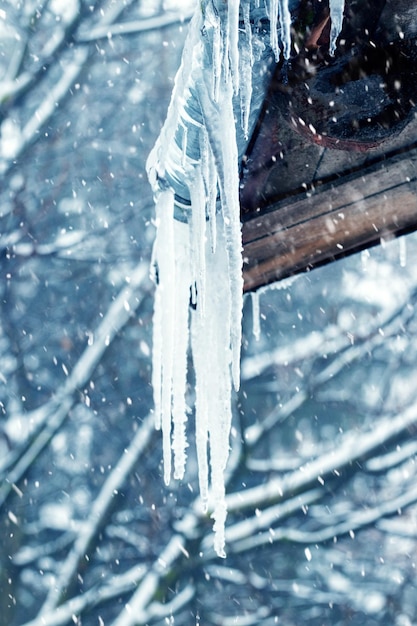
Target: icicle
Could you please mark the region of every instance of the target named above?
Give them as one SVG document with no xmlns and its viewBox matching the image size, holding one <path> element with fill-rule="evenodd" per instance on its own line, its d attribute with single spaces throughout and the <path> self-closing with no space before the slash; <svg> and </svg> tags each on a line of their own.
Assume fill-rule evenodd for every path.
<svg viewBox="0 0 417 626">
<path fill-rule="evenodd" d="M 289 10 L 288 1 L 290 0 L 278 0 L 279 4 L 279 20 L 281 31 L 281 40 L 283 47 L 283 53 L 284 59 L 288 60 L 290 56 L 291 46 L 291 34 L 290 30 L 291 24 L 291 15 Z"/>
<path fill-rule="evenodd" d="M 255 291 L 251 293 L 252 311 L 252 331 L 256 341 L 259 341 L 261 332 L 260 323 L 260 296 L 259 291 Z"/>
<path fill-rule="evenodd" d="M 197 309 L 201 316 L 205 316 L 206 288 L 206 262 L 205 253 L 206 231 L 206 208 L 204 184 L 201 172 L 201 166 L 195 167 L 195 175 L 193 183 L 190 189 L 192 210 L 190 219 L 191 233 L 191 240 L 190 242 L 193 273 L 193 282 L 196 287 Z"/>
<path fill-rule="evenodd" d="M 185 451 L 188 446 L 186 434 L 187 413 L 186 404 L 187 369 L 187 356 L 189 336 L 188 330 L 189 326 L 189 307 L 191 276 L 190 271 L 189 231 L 186 225 L 177 221 L 174 224 L 174 235 L 176 255 L 175 264 L 175 324 L 174 367 L 172 383 L 172 407 L 173 433 L 172 448 L 174 455 L 174 478 L 182 479 L 184 475 L 186 459 Z"/>
<path fill-rule="evenodd" d="M 173 374 L 175 323 L 175 257 L 173 208 L 174 204 L 173 193 L 170 189 L 160 192 L 156 202 L 157 234 L 154 246 L 153 260 L 156 265 L 157 287 L 155 296 L 154 313 L 153 349 L 154 356 L 153 363 L 153 382 L 156 427 L 162 428 L 163 437 L 164 467 L 164 479 L 167 485 L 170 481 L 171 469 L 171 413 Z"/>
<path fill-rule="evenodd" d="M 228 46 L 230 69 L 231 78 L 233 86 L 234 94 L 238 94 L 240 82 L 239 77 L 239 6 L 240 0 L 228 0 Z"/>
<path fill-rule="evenodd" d="M 244 0 L 242 9 L 243 13 L 244 31 L 241 36 L 239 44 L 239 58 L 240 74 L 242 78 L 240 85 L 241 124 L 244 133 L 245 139 L 248 139 L 249 129 L 249 119 L 252 94 L 252 73 L 253 61 L 252 38 L 252 31 L 250 21 L 250 0 Z"/>
<path fill-rule="evenodd" d="M 174 473 L 176 478 L 180 478 L 184 475 L 186 440 L 185 426 L 187 420 L 185 399 L 187 378 L 188 324 L 191 277 L 190 273 L 189 230 L 185 224 L 175 221 L 173 217 L 174 196 L 170 189 L 159 193 L 156 204 L 157 230 L 153 253 L 153 262 L 155 266 L 154 278 L 157 284 L 155 296 L 153 332 L 153 365 L 152 380 L 154 395 L 156 428 L 162 428 L 163 442 L 164 480 L 168 485 L 171 475 L 171 446 L 174 454 Z M 171 444 L 172 420 L 174 425 L 172 444 Z"/>
<path fill-rule="evenodd" d="M 399 253 L 400 267 L 402 267 L 403 268 L 407 266 L 407 241 L 405 237 L 399 237 L 398 241 L 399 243 Z"/>
<path fill-rule="evenodd" d="M 225 237 L 222 226 L 221 217 L 219 217 L 218 231 L 218 244 L 214 255 L 210 246 L 206 245 L 206 260 L 207 274 L 206 291 L 207 299 L 205 316 L 200 316 L 197 311 L 193 312 L 192 329 L 192 351 L 196 377 L 196 435 L 200 491 L 203 503 L 207 505 L 208 495 L 208 446 L 210 453 L 211 501 L 213 511 L 216 553 L 224 557 L 224 526 L 226 515 L 224 475 L 229 449 L 229 436 L 231 421 L 231 389 L 230 376 L 231 350 L 226 348 L 230 341 L 231 295 L 227 281 L 219 279 L 228 263 Z M 207 363 L 207 354 L 210 354 L 210 364 Z"/>
<path fill-rule="evenodd" d="M 366 250 L 361 251 L 360 255 L 361 261 L 361 266 L 362 272 L 367 272 L 368 270 L 369 261 L 370 257 L 370 254 L 368 249 L 364 249 Z"/>
<path fill-rule="evenodd" d="M 231 88 L 230 84 L 225 85 L 221 94 L 221 99 L 218 105 L 211 101 L 206 85 L 202 82 L 198 87 L 198 93 L 211 148 L 215 159 L 221 199 L 221 205 L 226 235 L 226 244 L 228 255 L 228 279 L 232 305 L 232 319 L 230 333 L 232 352 L 232 376 L 235 389 L 239 389 L 240 377 L 241 314 L 243 302 L 242 249 L 239 212 L 240 212 L 238 191 L 239 185 L 237 162 L 236 132 L 234 121 Z"/>
<path fill-rule="evenodd" d="M 270 44 L 275 56 L 276 61 L 279 61 L 281 54 L 279 43 L 277 27 L 279 21 L 280 31 L 280 37 L 283 49 L 283 55 L 286 60 L 290 58 L 291 44 L 291 34 L 290 30 L 291 24 L 291 16 L 289 8 L 289 0 L 269 0 L 269 4 L 267 7 L 268 15 L 270 22 Z"/>
<path fill-rule="evenodd" d="M 216 226 L 217 222 L 216 218 L 217 204 L 217 176 L 214 158 L 210 147 L 206 130 L 203 126 L 200 139 L 201 169 L 205 189 L 206 203 L 206 210 L 210 232 L 210 241 L 213 253 L 216 249 Z"/>
<path fill-rule="evenodd" d="M 196 373 L 196 399 L 195 403 L 196 437 L 196 448 L 197 454 L 199 487 L 200 495 L 204 512 L 207 512 L 208 502 L 208 486 L 209 482 L 208 473 L 208 433 L 210 397 L 209 376 L 214 366 L 211 361 L 209 368 L 207 362 L 207 354 L 211 352 L 211 339 L 206 330 L 206 318 L 201 316 L 197 312 L 193 312 L 192 329 L 192 351 L 194 368 Z"/>
<path fill-rule="evenodd" d="M 231 45 L 230 37 L 231 31 L 229 21 L 230 23 L 230 17 L 229 2 L 223 2 L 223 0 L 211 0 L 213 1 L 220 18 L 220 27 L 221 49 L 222 55 L 221 59 L 222 77 L 223 82 L 227 82 L 230 78 L 230 43 Z"/>
<path fill-rule="evenodd" d="M 278 15 L 278 0 L 269 0 L 269 7 L 268 14 L 269 12 L 270 30 L 270 44 L 275 56 L 276 61 L 278 62 L 280 58 L 280 50 L 279 46 L 277 29 Z"/>
<path fill-rule="evenodd" d="M 205 14 L 207 26 L 211 26 L 213 40 L 211 53 L 212 57 L 212 96 L 214 101 L 218 101 L 220 87 L 222 75 L 222 65 L 223 53 L 222 49 L 223 45 L 221 33 L 221 26 L 220 19 L 216 12 L 213 9 L 213 8 L 210 2 L 206 8 L 206 12 Z"/>
<path fill-rule="evenodd" d="M 213 327 L 213 339 L 215 343 L 216 375 L 213 380 L 212 391 L 215 397 L 214 415 L 210 415 L 210 458 L 213 505 L 214 533 L 215 533 L 214 546 L 218 555 L 224 557 L 225 552 L 224 530 L 227 512 L 225 498 L 224 474 L 229 453 L 229 438 L 232 418 L 230 368 L 232 357 L 230 349 L 225 348 L 230 340 L 230 328 L 234 326 L 231 318 L 233 311 L 233 294 L 226 283 L 222 285 L 216 284 L 214 275 L 211 282 L 213 289 L 211 301 L 212 307 L 210 322 Z M 217 248 L 217 258 L 213 258 L 213 273 L 218 274 L 219 268 L 227 267 L 227 257 L 223 231 L 219 236 L 219 244 Z"/>
<path fill-rule="evenodd" d="M 342 29 L 343 21 L 344 4 L 344 0 L 330 0 L 329 4 L 330 6 L 331 29 L 330 36 L 330 42 L 329 51 L 330 55 L 334 55 L 336 49 L 336 45 L 337 39 Z"/>
</svg>

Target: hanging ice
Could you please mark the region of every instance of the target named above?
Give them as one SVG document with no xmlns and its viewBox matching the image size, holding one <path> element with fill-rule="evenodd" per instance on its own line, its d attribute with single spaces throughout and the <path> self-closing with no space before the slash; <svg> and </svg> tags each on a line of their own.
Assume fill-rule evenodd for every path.
<svg viewBox="0 0 417 626">
<path fill-rule="evenodd" d="M 163 431 L 164 477 L 168 484 L 171 474 L 171 448 L 174 453 L 174 476 L 180 479 L 184 474 L 186 442 L 186 416 L 187 353 L 191 326 L 191 349 L 196 378 L 196 439 L 201 498 L 205 507 L 210 503 L 213 512 L 216 552 L 224 555 L 225 490 L 223 476 L 228 456 L 231 419 L 231 387 L 238 388 L 241 334 L 242 289 L 243 288 L 238 188 L 238 162 L 233 97 L 239 90 L 238 0 L 220 11 L 211 1 L 205 4 L 202 11 L 197 11 L 191 25 L 166 122 L 156 145 L 148 160 L 148 172 L 156 193 L 157 234 L 153 258 L 157 285 L 154 312 L 153 382 L 156 423 Z"/>
<path fill-rule="evenodd" d="M 270 17 L 270 44 L 277 60 L 281 53 L 287 60 L 291 49 L 289 0 L 266 0 L 262 9 L 260 0 L 201 0 L 191 22 L 165 123 L 147 164 L 148 175 L 155 193 L 157 233 L 153 253 L 154 276 L 156 284 L 153 344 L 153 384 L 156 424 L 163 432 L 164 476 L 166 483 L 170 482 L 173 451 L 175 478 L 183 478 L 187 448 L 186 425 L 187 356 L 190 349 L 196 378 L 195 423 L 200 492 L 203 505 L 211 510 L 214 521 L 214 546 L 217 553 L 224 557 L 224 527 L 226 516 L 224 473 L 228 457 L 231 420 L 231 392 L 239 387 L 242 301 L 243 290 L 239 199 L 238 138 L 247 137 L 250 131 L 252 95 L 254 16 Z M 336 38 L 339 27 L 340 2 L 332 1 Z"/>
<path fill-rule="evenodd" d="M 288 4 L 289 4 L 289 0 L 269 0 L 269 17 L 271 26 L 270 30 L 271 32 L 270 39 L 271 47 L 274 52 L 276 60 L 278 61 L 281 55 L 277 26 L 277 22 L 279 21 L 284 58 L 288 59 L 290 55 L 291 43 L 290 31 L 291 17 Z"/>
<path fill-rule="evenodd" d="M 344 0 L 329 0 L 330 8 L 331 29 L 330 36 L 330 42 L 329 51 L 332 56 L 335 52 L 337 39 L 340 34 L 342 28 L 344 7 L 345 3 Z"/>
</svg>

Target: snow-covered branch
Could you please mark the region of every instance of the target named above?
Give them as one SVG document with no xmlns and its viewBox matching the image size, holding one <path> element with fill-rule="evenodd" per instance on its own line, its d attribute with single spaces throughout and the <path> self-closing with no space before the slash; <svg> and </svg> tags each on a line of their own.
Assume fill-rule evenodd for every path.
<svg viewBox="0 0 417 626">
<path fill-rule="evenodd" d="M 255 508 L 264 506 L 271 502 L 281 501 L 289 495 L 304 491 L 310 486 L 319 484 L 325 485 L 327 479 L 337 476 L 343 469 L 356 461 L 365 459 L 375 453 L 383 445 L 405 434 L 409 428 L 417 424 L 417 405 L 413 405 L 398 415 L 388 416 L 380 420 L 372 427 L 361 432 L 348 432 L 342 435 L 331 450 L 327 450 L 321 455 L 303 465 L 299 469 L 280 478 L 271 478 L 268 483 L 227 496 L 228 511 L 237 511 L 248 508 Z"/>
<path fill-rule="evenodd" d="M 168 575 L 174 564 L 179 558 L 187 555 L 185 548 L 185 540 L 182 535 L 174 534 L 155 562 L 153 564 L 140 584 L 130 600 L 123 610 L 113 623 L 112 626 L 134 626 L 147 623 L 149 616 L 149 606 L 152 602 L 162 579 Z"/>
<path fill-rule="evenodd" d="M 28 425 L 25 440 L 15 451 L 11 451 L 1 464 L 0 470 L 3 475 L 3 482 L 0 488 L 0 507 L 13 489 L 17 489 L 16 484 L 48 443 L 53 435 L 63 423 L 75 401 L 75 393 L 85 386 L 105 351 L 121 328 L 127 323 L 141 302 L 140 290 L 148 275 L 148 265 L 142 262 L 132 273 L 128 280 L 128 285 L 123 288 L 115 300 L 111 303 L 105 316 L 95 332 L 91 337 L 86 348 L 64 384 L 56 393 L 49 402 L 21 418 Z"/>
<path fill-rule="evenodd" d="M 120 23 L 115 23 L 107 25 L 100 25 L 90 30 L 85 29 L 81 29 L 77 37 L 77 43 L 85 43 L 95 41 L 99 39 L 140 33 L 154 30 L 158 30 L 179 23 L 184 23 L 190 20 L 195 10 L 187 10 L 183 11 L 179 10 L 175 12 L 167 12 L 160 15 L 139 20 Z"/>
<path fill-rule="evenodd" d="M 281 345 L 271 350 L 260 351 L 253 355 L 245 358 L 242 364 L 242 380 L 248 380 L 260 376 L 272 367 L 280 366 L 286 366 L 303 362 L 323 356 L 337 355 L 339 360 L 344 358 L 344 352 L 347 348 L 350 354 L 354 354 L 351 348 L 360 347 L 370 341 L 376 344 L 397 331 L 400 326 L 413 314 L 407 307 L 407 303 L 414 300 L 417 294 L 415 289 L 406 291 L 403 299 L 395 303 L 395 307 L 384 310 L 369 323 L 355 326 L 354 332 L 348 333 L 337 325 L 330 325 L 321 331 L 312 330 L 307 336 L 301 337 L 287 345 Z"/>
<path fill-rule="evenodd" d="M 144 419 L 133 440 L 109 475 L 92 505 L 89 516 L 78 533 L 72 549 L 61 566 L 56 580 L 51 588 L 41 611 L 41 615 L 49 612 L 57 606 L 61 598 L 65 596 L 66 591 L 75 577 L 81 560 L 86 556 L 93 541 L 102 526 L 106 514 L 110 507 L 116 493 L 120 490 L 133 468 L 149 444 L 151 437 L 154 432 L 154 419 L 152 413 Z"/>
<path fill-rule="evenodd" d="M 120 575 L 113 575 L 110 582 L 106 582 L 98 589 L 94 588 L 63 603 L 49 612 L 42 613 L 32 620 L 26 622 L 21 626 L 64 626 L 74 621 L 74 616 L 80 615 L 89 608 L 95 606 L 99 605 L 126 593 L 134 588 L 144 576 L 147 570 L 146 565 L 138 564 L 133 567 L 126 572 Z"/>
<path fill-rule="evenodd" d="M 278 424 L 285 420 L 304 404 L 313 391 L 324 385 L 353 363 L 358 361 L 367 354 L 371 354 L 380 346 L 387 342 L 391 337 L 395 338 L 403 326 L 413 316 L 413 310 L 406 306 L 407 302 L 415 300 L 416 292 L 407 293 L 407 301 L 399 304 L 394 310 L 390 310 L 376 320 L 374 326 L 368 326 L 358 330 L 353 343 L 351 338 L 338 328 L 330 327 L 321 333 L 313 332 L 306 338 L 299 340 L 286 348 L 276 350 L 249 358 L 243 362 L 242 370 L 248 378 L 256 376 L 272 366 L 296 364 L 300 362 L 322 358 L 322 355 L 334 355 L 327 367 L 322 367 L 316 375 L 309 376 L 307 382 L 287 401 L 283 405 L 276 408 L 263 420 L 247 428 L 244 433 L 245 445 L 252 448 L 269 432 Z"/>
<path fill-rule="evenodd" d="M 316 530 L 310 530 L 302 528 L 293 528 L 286 526 L 273 527 L 273 523 L 281 520 L 279 514 L 275 514 L 275 509 L 267 509 L 257 516 L 229 529 L 230 534 L 226 534 L 232 552 L 236 553 L 253 549 L 262 545 L 284 540 L 304 544 L 318 544 L 348 534 L 352 535 L 363 527 L 375 524 L 385 517 L 394 515 L 417 501 L 417 487 L 412 487 L 395 497 L 391 497 L 376 506 L 353 511 L 345 515 L 343 521 L 336 523 L 332 523 L 331 516 L 323 528 Z M 308 505 L 308 501 L 304 502 L 304 496 L 302 497 L 303 506 Z M 264 528 L 268 528 L 267 532 L 257 532 Z"/>
<path fill-rule="evenodd" d="M 57 108 L 67 95 L 69 90 L 76 80 L 84 66 L 89 54 L 88 47 L 79 47 L 74 52 L 74 56 L 72 62 L 67 65 L 60 80 L 53 86 L 37 109 L 32 117 L 21 130 L 15 125 L 14 130 L 5 136 L 3 127 L 3 138 L 0 144 L 0 175 L 4 176 L 31 143 L 37 140 L 41 129 L 48 121 L 55 112 Z"/>
<path fill-rule="evenodd" d="M 38 7 L 25 18 L 21 34 L 16 38 L 19 43 L 9 64 L 8 70 L 0 85 L 0 100 L 3 111 L 17 104 L 20 98 L 27 94 L 29 90 L 36 86 L 45 74 L 55 62 L 58 55 L 62 52 L 65 45 L 69 43 L 81 20 L 82 16 L 79 5 L 78 0 L 72 0 L 68 5 L 69 10 L 64 21 L 58 20 L 53 32 L 40 52 L 36 63 L 32 63 L 32 69 L 21 70 L 25 62 L 30 56 L 28 44 L 33 28 L 33 22 L 37 22 L 35 27 L 40 28 L 42 17 L 48 10 L 48 1 L 42 7 Z"/>
<path fill-rule="evenodd" d="M 46 125 L 67 95 L 86 64 L 91 50 L 87 44 L 101 37 L 107 37 L 118 33 L 122 34 L 143 31 L 170 25 L 168 24 L 190 19 L 190 11 L 163 14 L 157 17 L 138 22 L 117 24 L 117 21 L 133 0 L 120 3 L 109 2 L 107 7 L 101 9 L 101 20 L 93 29 L 85 24 L 86 20 L 77 0 L 69 5 L 69 15 L 65 15 L 65 20 L 60 19 L 52 35 L 39 53 L 39 59 L 32 69 L 18 70 L 23 64 L 23 60 L 19 57 L 29 55 L 27 47 L 23 46 L 15 53 L 19 58 L 15 62 L 0 86 L 0 101 L 3 112 L 8 113 L 0 128 L 0 176 L 5 176 L 30 145 L 39 138 L 41 129 Z M 62 76 L 57 82 L 53 82 L 30 119 L 20 128 L 17 118 L 13 113 L 13 108 L 19 104 L 20 99 L 46 81 L 52 67 L 58 67 L 59 63 L 63 66 Z M 72 53 L 67 52 L 71 47 Z"/>
</svg>

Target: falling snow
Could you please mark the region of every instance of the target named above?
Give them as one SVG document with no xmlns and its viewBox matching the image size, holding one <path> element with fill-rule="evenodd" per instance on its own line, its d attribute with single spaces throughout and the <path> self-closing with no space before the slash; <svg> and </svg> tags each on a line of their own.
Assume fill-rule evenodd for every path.
<svg viewBox="0 0 417 626">
<path fill-rule="evenodd" d="M 76 1 L 0 2 L 0 64 L 2 103 L 0 178 L 1 303 L 0 310 L 0 493 L 2 621 L 7 625 L 72 623 L 117 626 L 152 624 L 299 624 L 300 607 L 309 626 L 342 622 L 409 625 L 417 623 L 414 588 L 417 516 L 415 427 L 417 272 L 415 234 L 392 241 L 356 256 L 300 276 L 286 290 L 268 289 L 244 303 L 241 386 L 238 396 L 232 395 L 230 328 L 207 323 L 230 296 L 229 281 L 210 282 L 210 272 L 228 262 L 217 170 L 209 130 L 198 110 L 180 103 L 196 124 L 181 124 L 176 131 L 178 154 L 166 155 L 165 206 L 171 208 L 177 270 L 184 305 L 175 324 L 185 324 L 187 337 L 174 335 L 174 352 L 184 351 L 188 359 L 174 363 L 175 414 L 167 449 L 174 477 L 185 467 L 184 483 L 165 488 L 157 478 L 161 465 L 149 379 L 152 347 L 150 309 L 154 303 L 148 280 L 154 211 L 143 165 L 165 114 L 190 15 L 173 0 L 83 1 L 75 22 Z M 230 454 L 226 474 L 228 518 L 224 541 L 231 558 L 222 566 L 213 557 L 213 538 L 200 505 L 193 416 L 194 391 L 190 385 L 200 367 L 199 456 L 207 468 L 202 486 L 210 513 L 222 496 L 222 474 L 210 475 L 210 445 L 218 446 L 205 405 L 212 395 L 234 407 Z M 232 97 L 240 159 L 265 87 L 258 70 L 266 58 L 275 62 L 266 18 L 261 39 L 254 28 L 254 7 L 264 14 L 264 1 L 240 4 L 238 49 L 239 91 Z M 206 219 L 193 219 L 202 182 L 207 191 Z M 229 375 L 220 381 L 206 363 L 203 347 Z M 194 158 L 195 185 L 181 175 Z M 229 347 L 213 352 L 208 333 Z M 187 397 L 183 388 L 184 362 L 189 369 Z M 218 507 L 216 535 L 227 510 Z M 278 46 L 284 53 L 278 14 Z M 205 284 L 204 304 L 198 299 Z"/>
</svg>

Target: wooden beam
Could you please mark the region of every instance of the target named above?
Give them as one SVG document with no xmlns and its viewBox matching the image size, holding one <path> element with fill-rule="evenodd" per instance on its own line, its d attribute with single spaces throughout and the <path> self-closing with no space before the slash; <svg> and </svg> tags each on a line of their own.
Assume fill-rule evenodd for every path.
<svg viewBox="0 0 417 626">
<path fill-rule="evenodd" d="M 408 149 L 353 173 L 344 175 L 331 182 L 318 184 L 311 191 L 288 197 L 267 207 L 251 213 L 248 220 L 243 223 L 244 289 L 249 291 L 315 267 L 360 250 L 380 243 L 381 239 L 388 239 L 417 229 L 417 147 L 415 144 Z"/>
</svg>

